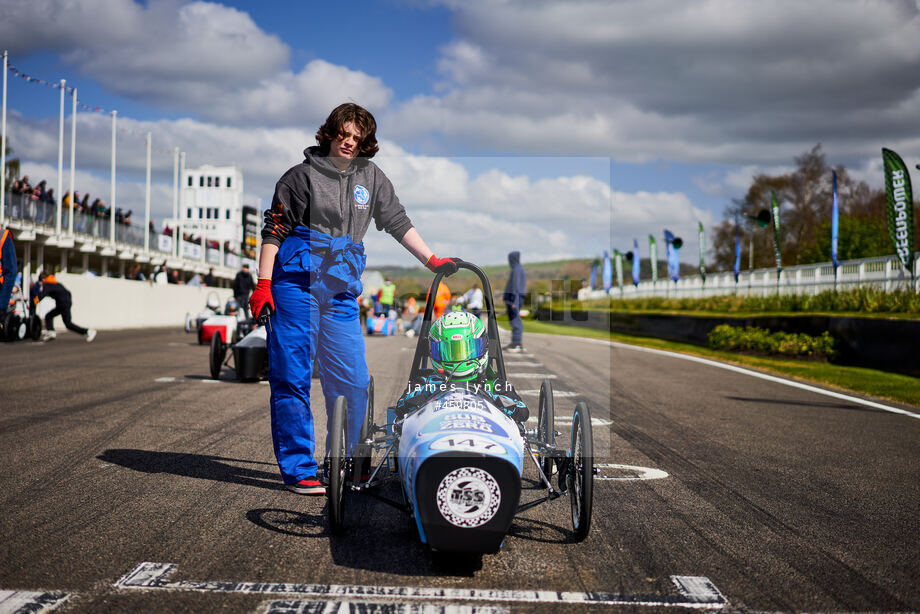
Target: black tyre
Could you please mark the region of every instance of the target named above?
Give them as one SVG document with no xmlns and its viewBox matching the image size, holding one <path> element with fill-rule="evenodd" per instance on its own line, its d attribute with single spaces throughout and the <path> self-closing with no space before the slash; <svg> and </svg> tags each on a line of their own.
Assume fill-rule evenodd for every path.
<svg viewBox="0 0 920 614">
<path fill-rule="evenodd" d="M 355 482 L 359 481 L 361 477 L 370 473 L 372 448 L 364 446 L 364 441 L 373 436 L 374 430 L 374 379 L 371 375 L 367 391 L 368 395 L 365 417 L 361 429 L 359 443 L 359 448 L 363 451 L 360 455 L 355 450 Z"/>
<path fill-rule="evenodd" d="M 3 324 L 3 340 L 8 342 L 16 340 L 20 321 L 20 317 L 11 311 L 8 311 Z"/>
<path fill-rule="evenodd" d="M 566 475 L 567 486 L 570 496 L 573 529 L 575 541 L 583 541 L 589 533 L 592 513 L 593 493 L 593 438 L 590 414 L 587 405 L 583 402 L 576 404 L 573 422 L 570 456 L 571 460 L 570 468 Z"/>
<path fill-rule="evenodd" d="M 550 380 L 544 380 L 541 386 L 538 404 L 538 440 L 542 443 L 551 446 L 555 445 L 554 409 L 553 390 Z M 541 467 L 548 480 L 552 476 L 551 472 L 553 467 L 553 458 L 543 455 L 541 462 Z"/>
<path fill-rule="evenodd" d="M 223 342 L 219 332 L 215 332 L 211 339 L 209 359 L 210 372 L 212 379 L 219 379 L 226 353 L 227 347 Z"/>
<path fill-rule="evenodd" d="M 330 448 L 327 452 L 329 460 L 329 482 L 327 490 L 327 513 L 329 526 L 332 533 L 341 533 L 344 528 L 344 496 L 347 464 L 346 449 L 347 436 L 346 432 L 347 418 L 347 402 L 344 396 L 339 396 L 335 402 L 330 433 Z"/>
<path fill-rule="evenodd" d="M 33 341 L 37 341 L 41 338 L 42 328 L 42 324 L 41 319 L 37 315 L 33 315 L 29 317 L 29 329 L 28 333 L 30 337 Z"/>
<path fill-rule="evenodd" d="M 21 340 L 25 339 L 28 334 L 28 318 L 20 318 L 17 328 L 15 338 L 16 336 L 16 340 Z"/>
<path fill-rule="evenodd" d="M 202 327 L 199 327 L 197 332 L 198 344 L 200 345 L 204 344 L 204 331 Z"/>
</svg>

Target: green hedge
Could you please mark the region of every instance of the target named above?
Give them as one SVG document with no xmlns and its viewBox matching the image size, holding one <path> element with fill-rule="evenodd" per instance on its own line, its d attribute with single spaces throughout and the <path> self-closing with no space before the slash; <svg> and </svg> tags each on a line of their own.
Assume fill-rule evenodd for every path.
<svg viewBox="0 0 920 614">
<path fill-rule="evenodd" d="M 601 301 L 593 301 L 585 304 L 587 308 L 609 307 L 612 311 L 653 310 L 679 311 L 746 312 L 770 312 L 837 313 L 842 312 L 855 313 L 899 313 L 920 315 L 920 294 L 904 289 L 887 292 L 870 287 L 839 291 L 825 291 L 815 295 L 797 294 L 775 294 L 767 296 L 745 296 L 731 295 L 684 299 L 656 297 L 629 299 L 612 299 Z"/>
<path fill-rule="evenodd" d="M 778 355 L 794 357 L 805 357 L 821 359 L 832 359 L 835 355 L 834 338 L 826 331 L 816 338 L 806 334 L 777 332 L 772 333 L 768 330 L 756 327 L 735 327 L 725 324 L 714 327 L 708 336 L 708 345 L 711 349 L 734 351 L 749 351 L 772 355 Z"/>
</svg>

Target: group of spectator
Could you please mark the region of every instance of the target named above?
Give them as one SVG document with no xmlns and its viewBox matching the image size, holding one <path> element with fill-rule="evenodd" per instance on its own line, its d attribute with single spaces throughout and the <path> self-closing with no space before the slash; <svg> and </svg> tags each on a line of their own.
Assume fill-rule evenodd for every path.
<svg viewBox="0 0 920 614">
<path fill-rule="evenodd" d="M 64 194 L 61 204 L 63 210 L 68 211 L 72 209 L 75 213 L 81 213 L 99 219 L 111 219 L 112 213 L 112 208 L 106 205 L 104 200 L 97 198 L 90 202 L 90 196 L 87 192 L 81 196 L 80 191 L 75 191 L 72 198 L 69 190 Z M 27 197 L 30 201 L 43 203 L 55 207 L 57 203 L 53 188 L 47 187 L 47 180 L 41 180 L 35 187 L 31 184 L 28 174 L 14 181 L 10 187 L 11 193 L 22 198 Z M 133 211 L 116 207 L 114 213 L 116 223 L 127 226 L 131 224 Z M 150 230 L 154 230 L 152 222 Z"/>
<path fill-rule="evenodd" d="M 56 201 L 53 188 L 47 188 L 47 180 L 40 181 L 36 186 L 32 186 L 27 175 L 13 182 L 10 189 L 13 195 L 26 195 L 32 200 L 56 205 Z"/>
</svg>

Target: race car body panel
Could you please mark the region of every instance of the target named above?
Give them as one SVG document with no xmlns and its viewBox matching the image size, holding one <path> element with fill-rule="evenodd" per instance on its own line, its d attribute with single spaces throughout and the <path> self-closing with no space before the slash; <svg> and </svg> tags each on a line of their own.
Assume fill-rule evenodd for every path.
<svg viewBox="0 0 920 614">
<path fill-rule="evenodd" d="M 239 380 L 257 380 L 266 372 L 267 362 L 266 329 L 262 325 L 254 329 L 241 340 L 232 346 L 235 369 Z"/>
<path fill-rule="evenodd" d="M 215 315 L 206 319 L 202 324 L 199 333 L 199 343 L 209 343 L 212 337 L 215 333 L 219 333 L 223 343 L 229 343 L 233 342 L 238 323 L 237 316 L 219 315 Z"/>
<path fill-rule="evenodd" d="M 445 391 L 405 419 L 399 444 L 398 461 L 404 491 L 414 514 L 421 539 L 436 550 L 476 552 L 495 552 L 500 548 L 519 503 L 524 451 L 524 442 L 516 423 L 486 400 L 465 389 Z"/>
</svg>

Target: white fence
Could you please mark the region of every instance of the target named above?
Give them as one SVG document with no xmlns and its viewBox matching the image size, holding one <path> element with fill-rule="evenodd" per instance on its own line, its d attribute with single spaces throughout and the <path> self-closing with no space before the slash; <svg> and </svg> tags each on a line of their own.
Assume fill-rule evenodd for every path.
<svg viewBox="0 0 920 614">
<path fill-rule="evenodd" d="M 890 256 L 848 261 L 839 263 L 835 280 L 833 263 L 821 263 L 784 268 L 778 278 L 775 268 L 742 271 L 736 281 L 733 272 L 708 273 L 705 281 L 698 275 L 682 277 L 676 283 L 665 277 L 657 281 L 643 280 L 636 286 L 628 282 L 622 289 L 616 286 L 610 289 L 609 295 L 614 298 L 643 298 L 655 296 L 677 298 L 697 298 L 731 294 L 764 296 L 774 294 L 815 294 L 828 290 L 871 286 L 887 291 L 898 289 L 911 289 L 911 276 L 904 270 L 896 256 Z M 584 288 L 578 292 L 578 299 L 604 298 L 608 294 L 601 290 L 591 290 Z M 920 279 L 920 251 L 914 257 L 914 291 L 918 290 L 916 280 Z"/>
</svg>

